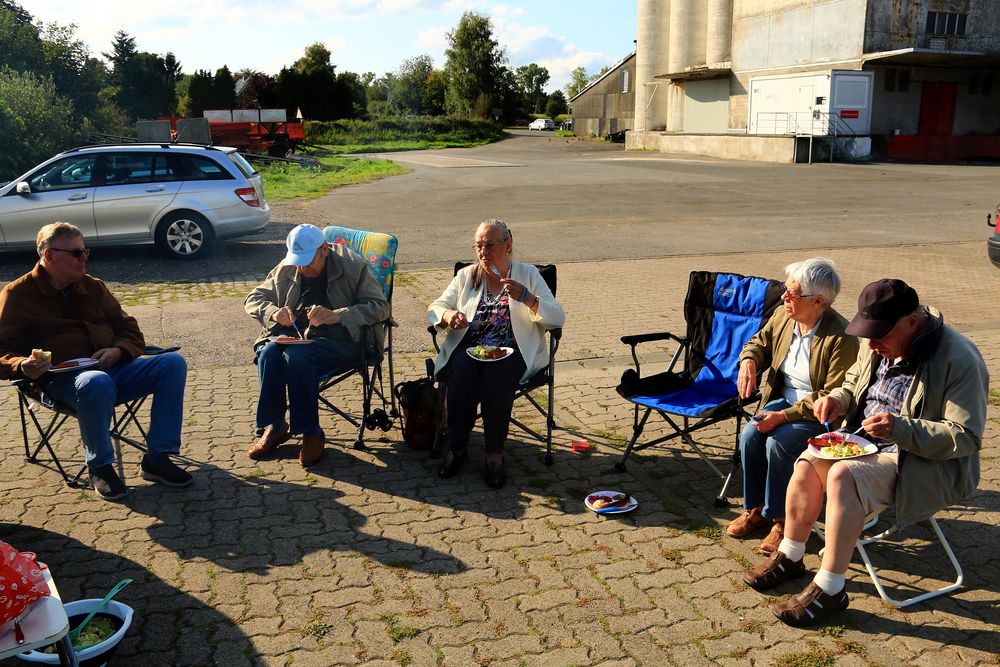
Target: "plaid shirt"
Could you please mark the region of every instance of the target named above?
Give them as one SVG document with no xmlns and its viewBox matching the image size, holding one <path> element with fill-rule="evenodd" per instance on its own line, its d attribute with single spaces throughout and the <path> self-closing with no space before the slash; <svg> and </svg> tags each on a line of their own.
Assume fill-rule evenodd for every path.
<svg viewBox="0 0 1000 667">
<path fill-rule="evenodd" d="M 916 363 L 911 363 L 909 359 L 904 359 L 898 363 L 894 363 L 886 358 L 882 358 L 877 368 L 875 380 L 868 390 L 863 413 L 865 419 L 885 411 L 897 417 L 901 412 L 906 394 L 914 378 Z M 883 449 L 884 452 L 896 451 L 895 447 Z"/>
</svg>

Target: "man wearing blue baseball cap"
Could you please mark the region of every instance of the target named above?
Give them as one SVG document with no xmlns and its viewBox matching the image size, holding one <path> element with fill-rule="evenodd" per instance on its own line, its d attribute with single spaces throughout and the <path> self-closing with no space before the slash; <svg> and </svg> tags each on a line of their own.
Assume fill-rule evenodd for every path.
<svg viewBox="0 0 1000 667">
<path fill-rule="evenodd" d="M 303 466 L 313 465 L 322 458 L 326 438 L 319 424 L 318 383 L 321 376 L 351 368 L 359 361 L 365 329 L 389 317 L 389 304 L 363 258 L 341 245 L 328 245 L 320 228 L 303 223 L 292 230 L 286 239 L 287 255 L 245 300 L 245 310 L 262 324 L 263 331 L 254 345 L 260 385 L 256 416 L 256 426 L 261 435 L 247 453 L 252 459 L 260 459 L 270 455 L 293 435 L 302 435 L 300 461 Z"/>
</svg>

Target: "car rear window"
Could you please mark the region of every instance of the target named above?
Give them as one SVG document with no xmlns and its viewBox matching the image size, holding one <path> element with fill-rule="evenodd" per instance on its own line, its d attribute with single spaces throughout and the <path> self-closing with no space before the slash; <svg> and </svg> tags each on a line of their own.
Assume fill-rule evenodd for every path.
<svg viewBox="0 0 1000 667">
<path fill-rule="evenodd" d="M 175 154 L 171 157 L 176 169 L 184 181 L 223 180 L 233 180 L 234 178 L 226 169 L 216 162 L 206 157 L 181 154 Z"/>
<path fill-rule="evenodd" d="M 226 154 L 247 178 L 257 173 L 253 166 L 242 157 L 239 153 L 234 151 Z"/>
</svg>

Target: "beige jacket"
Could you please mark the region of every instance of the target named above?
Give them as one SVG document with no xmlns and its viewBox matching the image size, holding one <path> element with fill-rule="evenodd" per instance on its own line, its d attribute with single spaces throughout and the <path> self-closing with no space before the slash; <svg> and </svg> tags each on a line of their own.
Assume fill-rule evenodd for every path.
<svg viewBox="0 0 1000 667">
<path fill-rule="evenodd" d="M 547 365 L 549 356 L 543 331 L 563 326 L 565 319 L 563 308 L 552 294 L 537 268 L 530 264 L 511 262 L 510 278 L 526 286 L 528 290 L 539 297 L 537 313 L 533 314 L 527 305 L 512 300 L 510 304 L 511 325 L 516 343 L 526 365 L 526 370 L 521 381 L 526 382 L 539 370 Z M 464 313 L 468 320 L 472 321 L 486 285 L 475 289 L 472 285 L 472 274 L 475 264 L 459 271 L 439 298 L 430 305 L 428 311 L 428 322 L 433 326 L 438 326 L 445 312 L 449 310 L 458 310 Z M 447 333 L 435 362 L 435 373 L 440 372 L 467 332 L 468 328 L 460 330 L 447 329 Z"/>
<path fill-rule="evenodd" d="M 813 392 L 790 407 L 782 411 L 787 421 L 815 420 L 812 403 L 843 383 L 846 372 L 857 357 L 859 343 L 856 337 L 845 334 L 847 320 L 833 309 L 829 309 L 819 323 L 810 345 L 809 374 Z M 795 322 L 788 317 L 783 308 L 779 307 L 767 323 L 746 345 L 740 355 L 740 364 L 745 359 L 753 359 L 759 371 L 766 367 L 769 371 L 761 389 L 763 405 L 780 395 L 783 389 L 783 374 L 778 370 L 788 353 L 793 335 Z"/>
<path fill-rule="evenodd" d="M 920 521 L 972 494 L 978 485 L 980 474 L 980 451 L 986 418 L 989 375 L 979 351 L 972 342 L 945 324 L 939 310 L 924 306 L 933 321 L 932 329 L 914 343 L 910 356 L 919 363 L 900 414 L 895 418 L 891 440 L 900 447 L 899 475 L 896 486 L 896 522 L 901 526 Z M 848 424 L 861 416 L 856 414 L 862 407 L 858 400 L 868 391 L 881 357 L 865 346 L 847 374 L 843 386 L 829 393 L 845 408 Z"/>
<path fill-rule="evenodd" d="M 328 283 L 327 294 L 334 310 L 339 313 L 342 324 L 355 342 L 361 342 L 362 327 L 373 325 L 390 318 L 390 307 L 379 285 L 368 268 L 366 260 L 341 244 L 333 244 L 327 259 L 326 272 Z M 262 330 L 255 346 L 282 328 L 270 318 L 285 305 L 296 307 L 300 296 L 301 280 L 295 266 L 287 266 L 282 263 L 276 266 L 269 274 L 263 283 L 254 289 L 245 300 L 245 311 L 262 324 Z M 384 334 L 382 327 L 374 327 L 377 349 L 382 350 Z"/>
</svg>

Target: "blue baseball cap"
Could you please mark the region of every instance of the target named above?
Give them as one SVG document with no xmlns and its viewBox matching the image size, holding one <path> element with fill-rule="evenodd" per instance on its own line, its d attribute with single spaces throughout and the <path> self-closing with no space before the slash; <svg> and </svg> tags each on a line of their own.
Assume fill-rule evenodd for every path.
<svg viewBox="0 0 1000 667">
<path fill-rule="evenodd" d="M 314 258 L 316 252 L 326 241 L 322 231 L 316 226 L 309 224 L 300 224 L 291 231 L 286 240 L 287 252 L 283 264 L 293 266 L 304 266 L 310 264 Z"/>
</svg>

